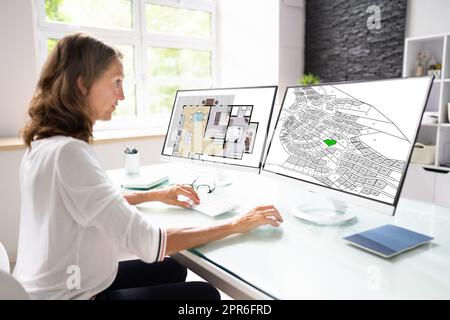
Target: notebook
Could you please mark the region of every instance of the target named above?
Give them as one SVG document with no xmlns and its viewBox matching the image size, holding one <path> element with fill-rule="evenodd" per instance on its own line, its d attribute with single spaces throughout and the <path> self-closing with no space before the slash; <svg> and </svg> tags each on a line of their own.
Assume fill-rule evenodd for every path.
<svg viewBox="0 0 450 320">
<path fill-rule="evenodd" d="M 147 190 L 158 187 L 164 185 L 165 185 L 167 181 L 168 183 L 169 177 L 165 175 L 160 175 L 158 176 L 154 175 L 150 176 L 144 175 L 145 176 L 141 176 L 133 178 L 129 178 L 121 184 L 122 189 L 123 188 L 139 190 Z"/>
<path fill-rule="evenodd" d="M 426 243 L 432 240 L 434 238 L 429 236 L 406 229 L 398 226 L 388 224 L 383 226 L 372 229 L 345 237 L 342 239 L 349 241 L 350 243 L 363 249 L 379 255 L 386 258 L 390 258 L 405 251 L 409 250 Z"/>
</svg>

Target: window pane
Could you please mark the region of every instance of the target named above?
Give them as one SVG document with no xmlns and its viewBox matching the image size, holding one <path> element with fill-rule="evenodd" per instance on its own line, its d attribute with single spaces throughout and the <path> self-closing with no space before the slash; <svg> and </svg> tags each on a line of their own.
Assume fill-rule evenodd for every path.
<svg viewBox="0 0 450 320">
<path fill-rule="evenodd" d="M 152 77 L 174 77 L 211 78 L 211 51 L 205 51 L 186 49 L 162 48 L 148 48 L 149 68 L 149 72 Z"/>
<path fill-rule="evenodd" d="M 46 17 L 46 21 L 51 22 L 60 22 L 81 25 L 98 27 L 132 29 L 132 0 L 45 0 Z"/>
<path fill-rule="evenodd" d="M 156 33 L 183 36 L 187 36 L 203 38 L 210 38 L 211 34 L 211 13 L 205 11 L 184 9 L 153 4 L 146 4 L 145 10 L 146 18 L 146 26 L 148 31 Z"/>
<path fill-rule="evenodd" d="M 182 86 L 178 85 L 164 85 L 166 86 L 158 85 L 150 85 L 149 89 L 150 101 L 149 111 L 154 114 L 155 113 L 165 114 L 170 113 L 172 108 L 176 93 L 176 91 Z"/>
<path fill-rule="evenodd" d="M 160 79 L 151 79 L 147 85 L 147 91 L 149 98 L 149 109 L 147 109 L 150 114 L 156 114 L 154 113 L 165 114 L 170 114 L 173 104 L 177 90 L 202 89 L 207 89 L 212 87 L 210 82 L 200 80 L 200 81 L 187 82 L 181 81 L 177 82 L 165 81 L 164 84 L 160 84 Z"/>
<path fill-rule="evenodd" d="M 134 85 L 125 83 L 123 88 L 124 90 L 125 99 L 121 101 L 118 102 L 118 106 L 112 115 L 117 116 L 135 116 L 136 114 L 136 92 L 135 87 Z"/>
<path fill-rule="evenodd" d="M 54 48 L 57 44 L 59 40 L 59 39 L 58 39 L 51 38 L 47 39 L 47 52 L 50 53 Z"/>
<path fill-rule="evenodd" d="M 115 45 L 115 46 L 123 55 L 123 61 L 124 71 L 125 77 L 129 80 L 134 80 L 135 71 L 134 54 L 134 46 L 128 45 Z"/>
</svg>

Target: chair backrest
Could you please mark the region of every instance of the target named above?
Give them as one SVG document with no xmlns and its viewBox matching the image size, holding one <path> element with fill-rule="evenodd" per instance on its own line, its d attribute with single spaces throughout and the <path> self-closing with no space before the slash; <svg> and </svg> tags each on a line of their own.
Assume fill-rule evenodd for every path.
<svg viewBox="0 0 450 320">
<path fill-rule="evenodd" d="M 10 271 L 9 258 L 7 253 L 6 250 L 1 242 L 0 243 L 0 270 L 7 271 L 5 272 L 10 273 Z"/>
<path fill-rule="evenodd" d="M 0 241 L 0 300 L 28 300 L 29 298 L 26 292 L 22 286 L 10 273 L 9 258 L 5 248 Z"/>
<path fill-rule="evenodd" d="M 29 300 L 28 295 L 22 286 L 11 274 L 4 271 L 0 269 L 0 300 Z"/>
</svg>

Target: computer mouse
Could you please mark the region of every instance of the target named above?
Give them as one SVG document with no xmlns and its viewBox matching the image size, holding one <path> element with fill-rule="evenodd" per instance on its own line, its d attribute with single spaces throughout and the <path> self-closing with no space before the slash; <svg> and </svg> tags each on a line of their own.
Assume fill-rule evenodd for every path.
<svg viewBox="0 0 450 320">
<path fill-rule="evenodd" d="M 282 233 L 283 229 L 281 223 L 279 226 L 275 226 L 268 224 L 264 224 L 266 225 L 261 225 L 254 229 L 253 228 L 253 233 L 256 234 L 261 235 L 278 234 Z"/>
<path fill-rule="evenodd" d="M 186 196 L 182 195 L 178 195 L 178 201 L 185 201 L 189 203 L 191 207 L 195 205 L 196 205 L 195 202 Z"/>
<path fill-rule="evenodd" d="M 340 213 L 330 210 L 329 212 L 325 211 L 303 211 L 298 209 L 291 210 L 291 213 L 296 217 L 302 220 L 319 225 L 339 225 L 356 219 L 355 215 L 346 212 Z"/>
</svg>

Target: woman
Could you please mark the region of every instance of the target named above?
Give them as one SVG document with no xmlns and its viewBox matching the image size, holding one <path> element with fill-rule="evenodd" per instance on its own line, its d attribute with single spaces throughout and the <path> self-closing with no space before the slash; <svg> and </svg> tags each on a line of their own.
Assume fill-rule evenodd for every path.
<svg viewBox="0 0 450 320">
<path fill-rule="evenodd" d="M 200 202 L 197 193 L 190 187 L 178 185 L 148 192 L 123 196 L 110 182 L 91 146 L 93 125 L 98 120 L 110 120 L 119 100 L 124 100 L 122 84 L 123 78 L 122 53 L 89 35 L 79 33 L 63 38 L 49 56 L 43 68 L 29 111 L 30 120 L 22 132 L 24 141 L 28 147 L 21 164 L 21 219 L 18 256 L 14 274 L 33 299 L 217 299 L 221 297 L 215 288 L 204 282 L 185 283 L 186 269 L 174 260 L 164 256 L 238 233 L 243 233 L 263 224 L 278 226 L 282 219 L 278 211 L 272 206 L 261 206 L 229 222 L 209 227 L 164 229 L 154 226 L 140 215 L 133 205 L 148 201 L 160 201 L 167 204 L 189 207 L 189 202 L 176 199 L 181 194 L 196 203 Z M 118 248 L 125 248 L 141 260 L 118 262 Z"/>
</svg>

